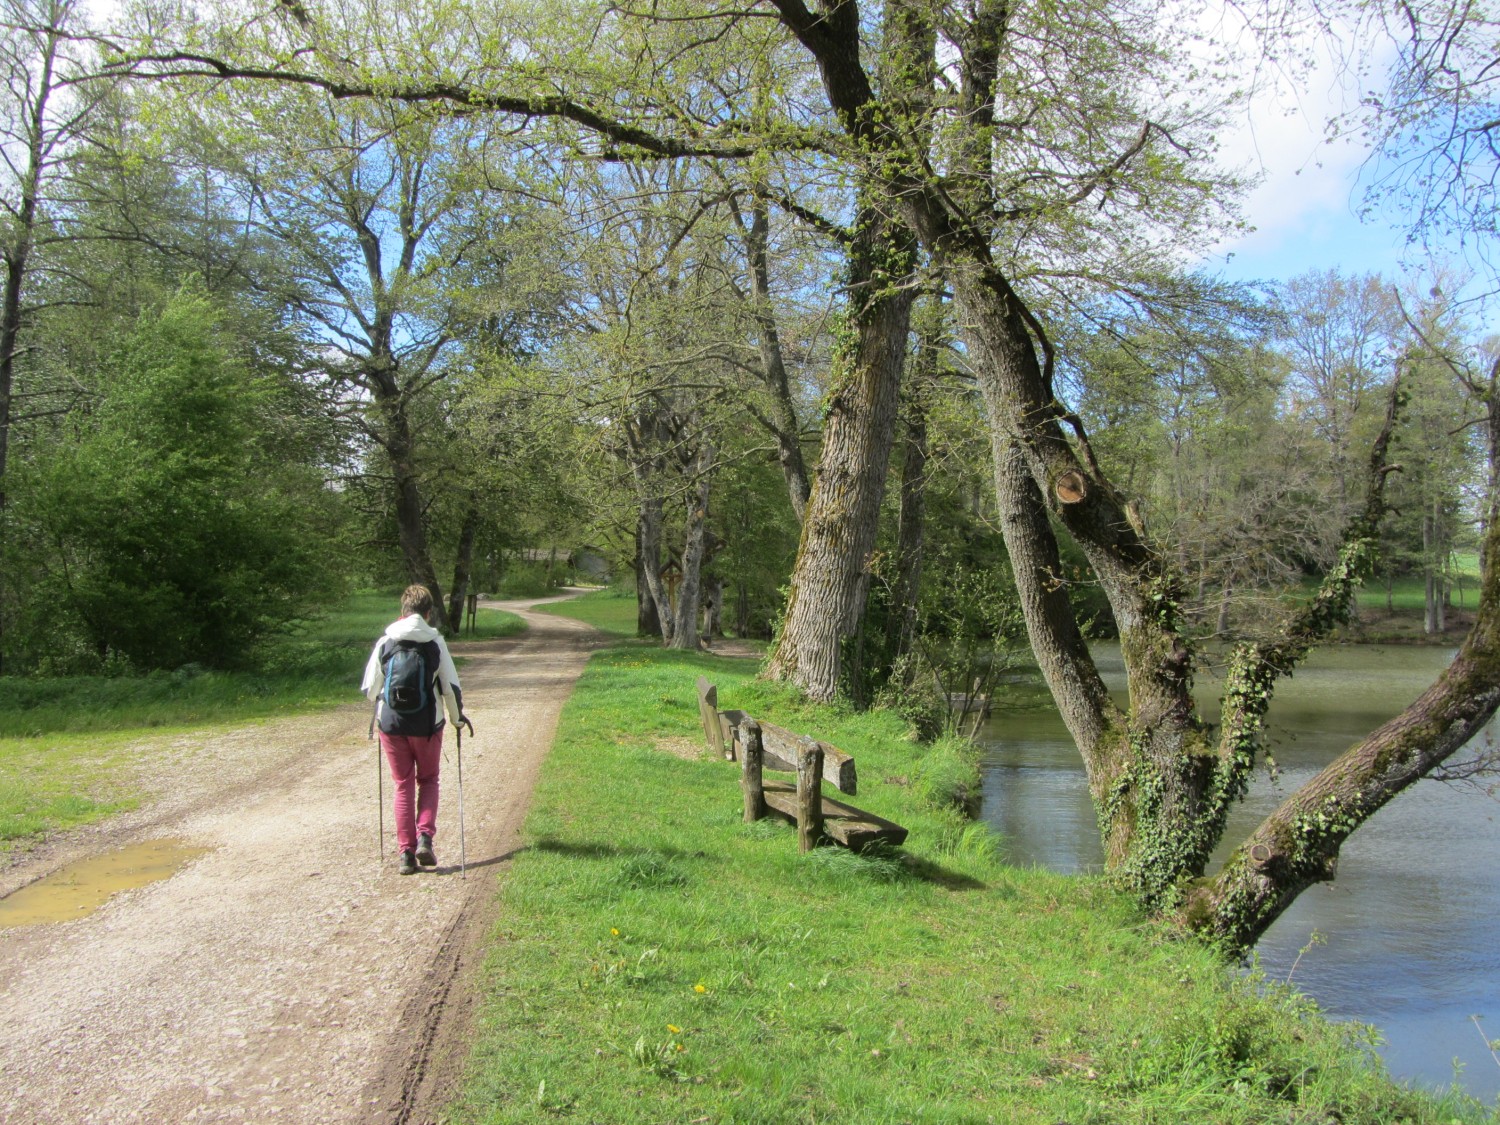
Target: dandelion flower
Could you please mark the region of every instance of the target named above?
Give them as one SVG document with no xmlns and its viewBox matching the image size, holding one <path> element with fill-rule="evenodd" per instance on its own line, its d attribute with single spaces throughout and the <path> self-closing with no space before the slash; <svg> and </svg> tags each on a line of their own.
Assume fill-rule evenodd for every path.
<svg viewBox="0 0 1500 1125">
<path fill-rule="evenodd" d="M 669 1023 L 666 1025 L 669 1032 L 675 1035 L 681 1033 L 681 1028 Z"/>
<path fill-rule="evenodd" d="M 706 987 L 701 983 L 694 984 L 694 993 L 702 994 L 706 993 Z"/>
<path fill-rule="evenodd" d="M 612 927 L 610 931 L 611 936 L 619 937 L 620 931 L 616 928 Z"/>
</svg>

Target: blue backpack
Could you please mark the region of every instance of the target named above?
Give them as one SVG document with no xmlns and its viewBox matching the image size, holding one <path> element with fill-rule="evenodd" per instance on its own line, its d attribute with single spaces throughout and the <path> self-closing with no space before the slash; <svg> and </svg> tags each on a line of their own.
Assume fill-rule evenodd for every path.
<svg viewBox="0 0 1500 1125">
<path fill-rule="evenodd" d="M 387 707 L 398 714 L 405 715 L 420 714 L 430 706 L 430 688 L 433 678 L 428 669 L 423 645 L 419 643 L 398 642 L 386 661 L 386 672 L 382 696 Z"/>
</svg>

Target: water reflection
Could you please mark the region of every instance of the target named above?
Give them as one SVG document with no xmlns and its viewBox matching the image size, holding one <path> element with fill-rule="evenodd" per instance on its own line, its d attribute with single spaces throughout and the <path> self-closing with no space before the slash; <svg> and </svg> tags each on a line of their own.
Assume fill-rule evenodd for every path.
<svg viewBox="0 0 1500 1125">
<path fill-rule="evenodd" d="M 1344 846 L 1337 881 L 1307 890 L 1264 936 L 1256 951 L 1268 976 L 1284 980 L 1314 930 L 1326 940 L 1302 956 L 1294 981 L 1331 1015 L 1375 1024 L 1385 1037 L 1384 1055 L 1393 1075 L 1434 1087 L 1452 1082 L 1457 1058 L 1464 1087 L 1485 1100 L 1500 1098 L 1500 1071 L 1469 1016 L 1485 1015 L 1484 1034 L 1500 1040 L 1500 863 L 1500 804 L 1475 790 L 1427 781 L 1414 786 L 1359 830 Z M 1349 646 L 1322 650 L 1279 689 L 1267 740 L 1283 770 L 1279 783 L 1258 776 L 1245 803 L 1232 815 L 1223 852 L 1331 758 L 1416 697 L 1451 659 L 1452 650 L 1390 646 Z M 1045 692 L 1018 684 L 985 729 L 983 818 L 1005 836 L 1009 860 L 1069 872 L 1099 868 L 1103 856 L 1078 754 Z M 1096 653 L 1111 688 L 1123 693 L 1123 671 L 1116 648 Z M 1208 678 L 1199 684 L 1200 702 L 1212 716 L 1217 685 Z"/>
</svg>

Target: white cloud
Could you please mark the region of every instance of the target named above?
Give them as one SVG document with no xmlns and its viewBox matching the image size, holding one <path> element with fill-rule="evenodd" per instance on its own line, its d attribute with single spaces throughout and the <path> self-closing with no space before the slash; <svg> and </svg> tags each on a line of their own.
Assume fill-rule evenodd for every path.
<svg viewBox="0 0 1500 1125">
<path fill-rule="evenodd" d="M 1362 92 L 1361 75 L 1381 74 L 1386 46 L 1357 42 L 1351 31 L 1334 37 L 1311 29 L 1291 42 L 1281 55 L 1293 61 L 1283 64 L 1264 60 L 1258 51 L 1246 50 L 1245 87 L 1253 92 L 1238 123 L 1220 136 L 1222 163 L 1260 178 L 1243 205 L 1252 232 L 1229 236 L 1211 251 L 1210 265 L 1232 257 L 1230 272 L 1285 277 L 1313 268 L 1388 269 L 1395 267 L 1400 239 L 1379 222 L 1362 224 L 1359 218 L 1359 179 L 1369 151 L 1357 135 L 1337 136 L 1328 124 L 1356 109 Z"/>
</svg>

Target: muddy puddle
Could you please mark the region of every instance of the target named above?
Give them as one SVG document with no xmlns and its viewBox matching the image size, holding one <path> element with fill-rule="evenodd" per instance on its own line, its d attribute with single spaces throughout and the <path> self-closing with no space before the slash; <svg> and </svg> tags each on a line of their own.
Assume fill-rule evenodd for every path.
<svg viewBox="0 0 1500 1125">
<path fill-rule="evenodd" d="M 0 929 L 60 922 L 86 917 L 118 893 L 168 878 L 187 863 L 212 849 L 158 838 L 70 864 L 45 878 L 20 889 L 0 900 Z"/>
</svg>

